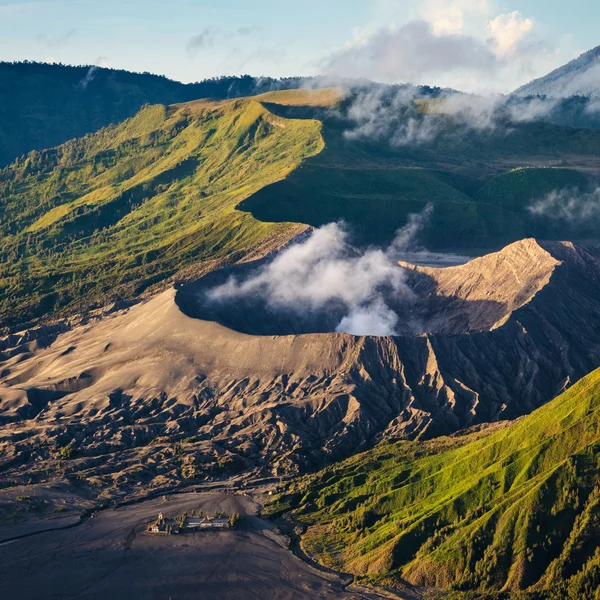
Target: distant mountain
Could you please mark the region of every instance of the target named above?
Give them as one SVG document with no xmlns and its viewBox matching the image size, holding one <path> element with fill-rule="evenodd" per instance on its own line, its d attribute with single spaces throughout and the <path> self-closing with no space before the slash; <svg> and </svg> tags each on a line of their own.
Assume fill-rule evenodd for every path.
<svg viewBox="0 0 600 600">
<path fill-rule="evenodd" d="M 537 95 L 553 97 L 588 96 L 600 96 L 600 45 L 548 74 L 529 83 L 517 89 L 513 94 L 521 96 Z"/>
<path fill-rule="evenodd" d="M 16 63 L 0 62 L 0 168 L 29 151 L 53 147 L 73 138 L 82 136 L 131 117 L 145 104 L 171 104 L 209 97 L 220 99 L 251 95 L 276 89 L 285 89 L 298 86 L 299 78 L 290 78 L 279 80 L 246 76 L 215 78 L 192 84 L 184 84 L 162 76 L 89 66 L 72 66 L 27 62 Z"/>
</svg>

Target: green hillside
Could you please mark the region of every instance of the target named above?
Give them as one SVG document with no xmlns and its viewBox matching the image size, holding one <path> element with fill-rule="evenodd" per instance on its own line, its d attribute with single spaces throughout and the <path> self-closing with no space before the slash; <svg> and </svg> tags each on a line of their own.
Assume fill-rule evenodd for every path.
<svg viewBox="0 0 600 600">
<path fill-rule="evenodd" d="M 518 211 L 525 205 L 557 189 L 570 188 L 585 188 L 589 182 L 589 178 L 581 172 L 565 168 L 518 168 L 492 178 L 476 192 L 478 202 L 498 205 L 507 210 Z"/>
<path fill-rule="evenodd" d="M 582 222 L 569 223 L 562 219 L 544 218 L 530 213 L 526 208 L 555 190 L 572 190 L 574 195 L 581 191 L 586 191 L 592 188 L 594 184 L 593 177 L 584 172 L 564 167 L 546 168 L 525 167 L 514 169 L 491 178 L 474 194 L 482 217 L 486 223 L 486 232 L 489 237 L 511 241 L 526 237 L 559 240 L 570 239 L 598 239 L 598 219 L 591 218 Z"/>
<path fill-rule="evenodd" d="M 387 244 L 409 215 L 432 203 L 435 209 L 419 240 L 432 249 L 460 248 L 491 249 L 530 235 L 545 238 L 595 238 L 598 224 L 592 220 L 569 230 L 559 222 L 532 217 L 526 208 L 531 201 L 556 188 L 586 189 L 592 183 L 587 171 L 600 160 L 600 132 L 536 123 L 499 134 L 467 132 L 448 119 L 444 135 L 423 144 L 395 146 L 384 140 L 351 140 L 345 135 L 350 123 L 331 114 L 343 110 L 341 89 L 279 91 L 234 101 L 198 101 L 185 104 L 145 106 L 135 117 L 51 149 L 32 152 L 0 171 L 0 327 L 21 325 L 49 316 L 65 315 L 104 305 L 118 298 L 132 298 L 168 279 L 201 274 L 220 265 L 243 258 L 288 239 L 303 223 L 317 226 L 341 219 L 348 222 L 358 244 Z M 569 168 L 543 168 L 531 166 L 555 161 L 568 158 Z"/>
<path fill-rule="evenodd" d="M 198 102 L 168 107 L 158 105 L 145 107 L 134 118 L 50 150 L 33 153 L 0 172 L 0 326 L 26 322 L 42 316 L 61 314 L 105 304 L 115 298 L 136 296 L 151 285 L 195 265 L 197 273 L 225 262 L 238 260 L 261 248 L 265 249 L 299 231 L 299 226 L 266 224 L 256 221 L 250 214 L 237 211 L 234 206 L 260 188 L 286 177 L 303 159 L 323 149 L 320 122 L 283 119 L 274 115 L 254 100 L 238 100 L 224 103 Z"/>
<path fill-rule="evenodd" d="M 475 202 L 462 192 L 446 182 L 435 172 L 414 167 L 390 166 L 386 168 L 359 165 L 355 167 L 329 168 L 313 162 L 304 165 L 283 181 L 263 189 L 240 205 L 240 209 L 249 210 L 257 218 L 264 221 L 284 222 L 292 220 L 319 226 L 342 219 L 351 225 L 356 239 L 366 243 L 384 244 L 392 239 L 396 230 L 405 223 L 408 215 L 423 210 L 430 201 L 436 208 L 431 229 L 444 236 L 439 245 L 450 245 L 456 240 L 455 236 L 481 236 L 481 221 L 478 216 Z"/>
<path fill-rule="evenodd" d="M 293 516 L 309 526 L 302 545 L 324 563 L 373 580 L 405 581 L 446 590 L 512 591 L 529 590 L 532 598 L 583 599 L 600 598 L 600 426 L 600 371 L 595 371 L 550 403 L 525 418 L 496 430 L 425 442 L 382 443 L 378 447 L 300 481 L 270 509 L 275 512 L 292 511 Z"/>
<path fill-rule="evenodd" d="M 273 89 L 284 89 L 298 86 L 299 78 L 280 79 L 243 77 L 221 77 L 190 84 L 185 84 L 148 73 L 134 73 L 122 70 L 88 66 L 74 66 L 25 62 L 18 63 L 0 62 L 0 168 L 32 150 L 43 150 L 134 116 L 144 104 L 169 104 L 205 98 L 224 99 L 250 95 Z"/>
</svg>

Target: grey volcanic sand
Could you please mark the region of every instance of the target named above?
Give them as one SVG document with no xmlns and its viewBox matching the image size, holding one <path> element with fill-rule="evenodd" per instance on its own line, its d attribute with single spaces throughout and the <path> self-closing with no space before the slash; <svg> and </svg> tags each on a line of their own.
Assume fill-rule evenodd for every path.
<svg viewBox="0 0 600 600">
<path fill-rule="evenodd" d="M 287 550 L 287 538 L 274 532 L 274 524 L 255 516 L 259 505 L 247 495 L 212 492 L 172 496 L 167 502 L 159 499 L 100 513 L 76 527 L 59 531 L 42 533 L 0 545 L 0 598 L 7 600 L 52 600 L 59 599 L 146 600 L 225 599 L 376 598 L 386 597 L 356 589 L 346 591 L 345 578 L 314 569 Z M 160 512 L 174 516 L 193 509 L 211 513 L 217 510 L 242 514 L 239 530 L 219 532 L 200 532 L 168 537 L 149 536 L 144 533 L 145 525 Z"/>
</svg>

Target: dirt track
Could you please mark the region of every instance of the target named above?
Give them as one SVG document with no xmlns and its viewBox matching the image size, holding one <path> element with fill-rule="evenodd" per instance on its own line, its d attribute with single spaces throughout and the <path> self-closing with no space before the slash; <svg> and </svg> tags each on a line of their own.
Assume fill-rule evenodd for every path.
<svg viewBox="0 0 600 600">
<path fill-rule="evenodd" d="M 287 550 L 287 539 L 275 532 L 273 524 L 255 516 L 259 505 L 247 495 L 233 495 L 223 492 L 173 495 L 167 502 L 159 499 L 100 513 L 74 528 L 40 534 L 0 545 L 0 597 L 9 600 L 56 600 L 61 599 L 144 600 L 229 599 L 384 598 L 378 595 L 345 588 L 348 581 L 339 576 L 315 570 Z M 242 514 L 239 528 L 234 531 L 198 533 L 165 537 L 149 536 L 143 533 L 146 524 L 160 512 L 173 516 L 193 509 L 211 513 L 217 510 Z"/>
</svg>

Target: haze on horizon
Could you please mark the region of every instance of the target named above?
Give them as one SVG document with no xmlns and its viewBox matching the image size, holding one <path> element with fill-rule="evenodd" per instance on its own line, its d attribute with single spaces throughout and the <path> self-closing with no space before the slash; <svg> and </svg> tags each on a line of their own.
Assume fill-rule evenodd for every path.
<svg viewBox="0 0 600 600">
<path fill-rule="evenodd" d="M 480 93 L 493 92 L 506 93 L 572 59 L 599 43 L 594 25 L 600 15 L 600 5 L 589 0 L 577 0 L 567 5 L 556 0 L 404 0 L 334 0 L 324 3 L 311 0 L 301 3 L 255 0 L 250 8 L 243 0 L 175 0 L 168 2 L 133 0 L 0 0 L 0 61 L 30 60 L 71 64 L 89 64 L 162 74 L 186 83 L 216 76 L 246 74 L 278 77 L 324 75 L 371 79 L 388 83 L 428 84 Z"/>
</svg>

